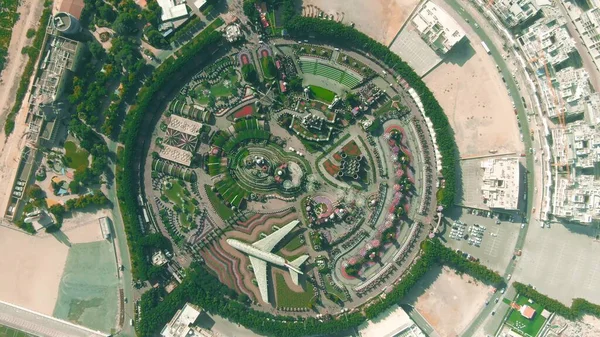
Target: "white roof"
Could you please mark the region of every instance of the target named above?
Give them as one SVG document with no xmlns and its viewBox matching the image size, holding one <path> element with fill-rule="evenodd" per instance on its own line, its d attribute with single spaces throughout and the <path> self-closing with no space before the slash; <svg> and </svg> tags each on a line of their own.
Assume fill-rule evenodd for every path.
<svg viewBox="0 0 600 337">
<path fill-rule="evenodd" d="M 194 6 L 199 9 L 206 4 L 207 0 L 198 0 L 194 2 Z"/>
<path fill-rule="evenodd" d="M 187 6 L 186 8 L 185 2 L 177 5 L 175 3 L 173 0 L 157 0 L 158 4 L 162 8 L 162 12 L 161 21 L 167 21 L 174 20 L 188 15 Z"/>
<path fill-rule="evenodd" d="M 190 325 L 194 323 L 200 315 L 201 311 L 190 304 L 186 303 L 182 309 L 177 312 L 169 323 L 163 328 L 161 332 L 161 336 L 166 337 L 179 337 L 194 336 L 196 335 L 194 330 L 192 330 Z"/>
<path fill-rule="evenodd" d="M 408 337 L 426 337 L 423 333 L 410 318 L 406 312 L 401 308 L 399 306 L 395 305 L 374 319 L 361 324 L 358 329 L 359 336 L 364 337 L 393 337 L 401 335 Z"/>
<path fill-rule="evenodd" d="M 203 124 L 198 122 L 176 115 L 171 115 L 169 124 L 168 128 L 184 133 L 194 136 L 198 136 L 202 128 Z"/>
</svg>

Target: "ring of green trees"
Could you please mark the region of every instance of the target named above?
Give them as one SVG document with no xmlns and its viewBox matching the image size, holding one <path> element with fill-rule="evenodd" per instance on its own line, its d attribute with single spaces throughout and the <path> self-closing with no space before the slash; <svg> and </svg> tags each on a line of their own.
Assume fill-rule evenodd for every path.
<svg viewBox="0 0 600 337">
<path fill-rule="evenodd" d="M 485 282 L 498 285 L 503 283 L 501 277 L 484 266 L 468 261 L 436 241 L 430 241 L 423 245 L 423 253 L 420 259 L 394 288 L 385 299 L 380 299 L 365 309 L 364 314 L 359 311 L 345 315 L 344 319 L 337 319 L 321 322 L 309 317 L 300 324 L 291 324 L 294 318 L 277 316 L 248 308 L 247 304 L 237 301 L 234 292 L 223 285 L 200 265 L 192 268 L 182 284 L 170 294 L 157 294 L 158 290 L 147 292 L 142 299 L 142 318 L 137 328 L 139 334 L 144 336 L 157 332 L 187 300 L 200 305 L 206 310 L 220 315 L 256 331 L 274 335 L 288 335 L 292 336 L 335 333 L 358 325 L 368 318 L 374 317 L 392 305 L 397 303 L 429 268 L 432 263 L 446 263 L 461 272 L 466 272 Z M 125 148 L 120 152 L 117 173 L 118 195 L 130 249 L 133 275 L 138 279 L 147 279 L 153 271 L 147 254 L 150 250 L 137 222 L 137 196 L 139 189 L 139 176 L 136 169 L 142 159 L 138 147 L 143 121 L 147 113 L 156 113 L 157 101 L 165 94 L 161 91 L 172 90 L 167 85 L 183 76 L 191 60 L 199 55 L 205 55 L 203 61 L 208 61 L 208 57 L 223 41 L 220 33 L 214 31 L 214 27 L 209 27 L 177 52 L 177 58 L 170 57 L 158 67 L 140 90 L 135 104 L 127 115 L 121 135 Z M 386 47 L 352 28 L 336 22 L 298 16 L 294 14 L 293 3 L 287 0 L 282 3 L 287 32 L 294 38 L 317 36 L 323 41 L 370 54 L 398 72 L 417 92 L 421 98 L 427 115 L 433 122 L 442 159 L 442 172 L 446 180 L 446 190 L 440 203 L 446 205 L 452 204 L 456 187 L 454 162 L 457 157 L 457 150 L 452 129 L 445 114 L 431 92 L 409 66 Z M 166 295 L 163 301 L 158 301 L 161 295 Z"/>
</svg>

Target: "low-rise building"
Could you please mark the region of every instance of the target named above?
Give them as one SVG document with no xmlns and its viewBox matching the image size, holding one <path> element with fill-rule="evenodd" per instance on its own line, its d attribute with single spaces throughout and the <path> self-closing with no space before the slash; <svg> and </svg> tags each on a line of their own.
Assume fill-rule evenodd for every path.
<svg viewBox="0 0 600 337">
<path fill-rule="evenodd" d="M 485 204 L 492 209 L 519 210 L 519 205 L 521 174 L 521 165 L 517 157 L 508 158 L 490 159 L 481 162 L 481 168 L 483 169 L 482 184 L 481 190 L 483 199 Z"/>
<path fill-rule="evenodd" d="M 582 121 L 579 121 L 567 124 L 566 129 L 558 128 L 552 130 L 552 135 L 553 143 L 552 150 L 555 158 L 555 162 L 563 166 L 567 164 L 575 170 L 588 169 L 592 169 L 596 164 L 600 163 L 600 130 L 593 127 Z"/>
<path fill-rule="evenodd" d="M 162 10 L 161 20 L 164 22 L 168 21 L 179 20 L 177 19 L 187 18 L 189 15 L 187 7 L 185 1 L 177 0 L 178 1 L 172 0 L 157 0 L 158 3 Z"/>
<path fill-rule="evenodd" d="M 587 49 L 597 67 L 600 65 L 600 7 L 594 7 L 582 13 L 578 17 L 577 15 L 573 16 L 571 11 L 570 14 L 578 33 L 583 43 Z"/>
<path fill-rule="evenodd" d="M 491 8 L 504 24 L 510 27 L 514 27 L 522 23 L 535 15 L 539 9 L 535 1 L 531 0 L 496 0 L 491 3 Z"/>
<path fill-rule="evenodd" d="M 465 37 L 465 32 L 453 18 L 441 8 L 429 1 L 422 5 L 413 18 L 411 22 L 425 42 L 435 51 L 441 54 L 447 53 L 451 48 Z"/>
<path fill-rule="evenodd" d="M 596 180 L 593 175 L 578 175 L 574 177 L 560 177 L 555 183 L 553 199 L 552 215 L 558 219 L 576 222 L 585 225 L 591 224 L 600 220 L 600 181 Z"/>
<path fill-rule="evenodd" d="M 202 313 L 201 309 L 187 302 L 182 309 L 178 310 L 169 323 L 165 325 L 161 332 L 161 337 L 209 337 L 214 335 L 210 331 L 194 326 L 198 318 Z"/>
<path fill-rule="evenodd" d="M 396 305 L 381 314 L 374 320 L 368 320 L 358 327 L 358 337 L 364 337 L 425 337 L 425 335 L 402 308 Z"/>
</svg>

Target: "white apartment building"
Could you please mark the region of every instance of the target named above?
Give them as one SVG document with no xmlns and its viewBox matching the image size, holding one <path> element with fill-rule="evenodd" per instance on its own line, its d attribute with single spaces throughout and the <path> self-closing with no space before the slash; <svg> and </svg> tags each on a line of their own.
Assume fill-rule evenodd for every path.
<svg viewBox="0 0 600 337">
<path fill-rule="evenodd" d="M 446 53 L 457 43 L 465 37 L 465 32 L 453 18 L 441 8 L 429 1 L 421 7 L 413 18 L 412 23 L 419 33 L 422 39 L 435 51 L 442 54 Z"/>
<path fill-rule="evenodd" d="M 481 162 L 481 167 L 483 171 L 481 191 L 484 202 L 490 209 L 519 210 L 519 203 L 521 178 L 521 166 L 518 157 L 510 157 L 512 158 L 489 159 Z"/>
<path fill-rule="evenodd" d="M 600 180 L 596 180 L 593 175 L 580 175 L 573 178 L 573 181 L 566 177 L 559 178 L 555 185 L 553 200 L 552 214 L 557 218 L 577 222 L 584 225 L 588 225 L 600 219 Z"/>
<path fill-rule="evenodd" d="M 494 0 L 492 4 L 491 8 L 505 25 L 509 27 L 514 27 L 532 17 L 538 12 L 538 7 L 534 0 Z"/>
<path fill-rule="evenodd" d="M 178 310 L 169 323 L 165 325 L 161 332 L 161 337 L 210 337 L 214 335 L 210 331 L 194 326 L 194 324 L 202 312 L 202 310 L 187 302 L 182 309 Z"/>
</svg>

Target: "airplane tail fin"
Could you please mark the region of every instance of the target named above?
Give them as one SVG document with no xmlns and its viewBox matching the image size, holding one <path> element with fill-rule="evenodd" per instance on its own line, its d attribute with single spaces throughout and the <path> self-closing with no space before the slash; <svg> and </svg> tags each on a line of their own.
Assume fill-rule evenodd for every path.
<svg viewBox="0 0 600 337">
<path fill-rule="evenodd" d="M 292 280 L 295 285 L 299 285 L 299 274 L 303 274 L 300 270 L 300 269 L 303 263 L 310 257 L 307 255 L 303 255 L 288 264 L 288 269 L 290 273 Z"/>
</svg>

